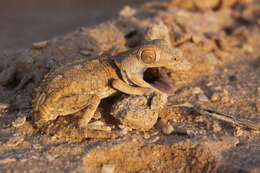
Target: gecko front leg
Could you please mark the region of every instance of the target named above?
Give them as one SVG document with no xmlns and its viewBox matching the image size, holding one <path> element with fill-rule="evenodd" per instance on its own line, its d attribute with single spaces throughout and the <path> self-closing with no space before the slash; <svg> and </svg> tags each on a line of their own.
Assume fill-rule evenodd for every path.
<svg viewBox="0 0 260 173">
<path fill-rule="evenodd" d="M 118 90 L 124 93 L 132 95 L 143 95 L 152 91 L 150 88 L 146 88 L 136 87 L 131 86 L 127 84 L 121 80 L 120 79 L 116 79 L 112 81 L 112 86 L 113 88 Z"/>
</svg>

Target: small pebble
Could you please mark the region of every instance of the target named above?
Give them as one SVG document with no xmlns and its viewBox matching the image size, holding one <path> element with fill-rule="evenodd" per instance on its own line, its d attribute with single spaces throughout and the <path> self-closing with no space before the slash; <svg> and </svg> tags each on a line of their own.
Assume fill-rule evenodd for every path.
<svg viewBox="0 0 260 173">
<path fill-rule="evenodd" d="M 23 117 L 19 117 L 13 122 L 12 123 L 13 126 L 16 127 L 16 128 L 21 126 L 24 125 L 25 121 L 26 123 L 26 118 L 24 115 Z"/>
<path fill-rule="evenodd" d="M 200 94 L 204 93 L 201 88 L 197 87 L 195 87 L 194 89 L 193 87 L 192 94 L 196 95 L 194 94 Z"/>
<path fill-rule="evenodd" d="M 221 131 L 222 129 L 222 128 L 218 122 L 215 122 L 213 125 L 213 132 L 217 133 Z"/>
<path fill-rule="evenodd" d="M 216 92 L 212 94 L 211 98 L 210 98 L 212 102 L 216 102 L 219 101 L 223 103 L 226 103 L 230 101 L 230 98 L 227 90 L 222 91 L 224 92 Z"/>
<path fill-rule="evenodd" d="M 223 97 L 222 95 L 221 101 L 224 103 L 226 103 L 230 101 L 230 98 L 227 90 L 224 90 Z"/>
<path fill-rule="evenodd" d="M 46 47 L 48 43 L 48 41 L 43 41 L 34 43 L 33 44 L 32 46 L 34 47 L 32 48 L 39 49 Z"/>
<path fill-rule="evenodd" d="M 88 50 L 81 50 L 80 53 L 81 55 L 86 56 L 90 56 L 92 52 Z"/>
<path fill-rule="evenodd" d="M 167 135 L 170 135 L 173 131 L 174 133 L 174 127 L 172 125 L 168 124 L 167 123 L 167 127 L 166 125 L 162 130 L 163 133 Z"/>
<path fill-rule="evenodd" d="M 105 164 L 102 166 L 101 173 L 113 173 L 115 169 L 115 165 L 113 164 Z"/>
<path fill-rule="evenodd" d="M 221 96 L 220 97 L 220 93 L 216 93 L 216 92 L 212 94 L 211 99 L 212 102 L 216 102 L 220 100 Z"/>
<path fill-rule="evenodd" d="M 88 128 L 98 130 L 109 131 L 110 132 L 111 131 L 111 127 L 105 125 L 104 122 L 100 121 L 96 121 L 88 124 Z"/>
<path fill-rule="evenodd" d="M 192 38 L 192 42 L 194 42 L 196 44 L 200 43 L 200 42 L 204 39 L 200 36 L 193 35 Z"/>
<path fill-rule="evenodd" d="M 45 158 L 49 161 L 51 161 L 55 160 L 58 156 L 59 155 L 55 155 L 45 154 Z"/>
<path fill-rule="evenodd" d="M 143 138 L 145 139 L 149 139 L 150 137 L 151 136 L 147 133 L 144 133 Z"/>
<path fill-rule="evenodd" d="M 23 158 L 18 160 L 21 162 L 25 162 L 28 161 L 28 158 Z"/>
<path fill-rule="evenodd" d="M 8 142 L 7 141 L 7 146 L 12 147 L 14 147 L 18 145 L 24 141 L 24 137 L 18 136 L 10 138 Z"/>
<path fill-rule="evenodd" d="M 243 136 L 244 136 L 245 132 L 244 131 L 241 127 L 236 127 L 235 135 L 238 137 Z"/>
<path fill-rule="evenodd" d="M 167 126 L 167 120 L 164 119 L 160 119 L 155 126 L 156 126 L 157 129 L 162 130 L 162 129 L 166 124 Z"/>
<path fill-rule="evenodd" d="M 123 129 L 119 130 L 119 135 L 122 136 L 127 134 L 128 132 L 128 130 L 126 129 Z"/>
<path fill-rule="evenodd" d="M 136 14 L 136 9 L 129 6 L 125 6 L 120 12 L 120 14 L 119 12 L 120 16 L 127 17 L 134 16 L 132 15 Z"/>
<path fill-rule="evenodd" d="M 209 82 L 205 85 L 208 87 L 212 86 L 213 84 L 213 82 Z"/>
<path fill-rule="evenodd" d="M 42 146 L 39 144 L 33 144 L 33 148 L 38 150 L 42 149 Z"/>
<path fill-rule="evenodd" d="M 126 126 L 125 126 L 121 124 L 119 124 L 118 127 L 123 130 L 130 131 L 134 130 L 130 127 Z"/>
<path fill-rule="evenodd" d="M 215 89 L 213 90 L 219 90 L 217 91 L 222 90 L 222 87 L 221 86 L 217 86 L 213 88 Z"/>
<path fill-rule="evenodd" d="M 1 112 L 5 112 L 10 108 L 10 104 L 2 103 L 0 103 L 0 110 Z"/>
<path fill-rule="evenodd" d="M 172 125 L 168 124 L 167 120 L 163 119 L 160 119 L 158 123 L 157 122 L 156 126 L 161 132 L 162 130 L 162 133 L 166 135 L 170 135 L 174 130 L 174 127 Z"/>
<path fill-rule="evenodd" d="M 199 94 L 198 96 L 198 100 L 202 102 L 208 102 L 209 101 L 207 96 L 204 94 Z"/>
<path fill-rule="evenodd" d="M 155 136 L 151 138 L 150 137 L 149 143 L 153 143 L 157 142 L 160 138 L 160 136 Z"/>
</svg>

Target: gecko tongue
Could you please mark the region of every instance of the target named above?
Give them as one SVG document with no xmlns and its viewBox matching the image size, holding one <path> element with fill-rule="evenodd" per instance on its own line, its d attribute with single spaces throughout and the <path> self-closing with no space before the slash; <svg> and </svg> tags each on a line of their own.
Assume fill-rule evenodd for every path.
<svg viewBox="0 0 260 173">
<path fill-rule="evenodd" d="M 159 68 L 149 68 L 143 73 L 144 77 L 143 77 L 145 81 L 155 88 L 165 93 L 169 94 L 173 94 L 173 87 L 166 77 L 161 73 Z"/>
</svg>

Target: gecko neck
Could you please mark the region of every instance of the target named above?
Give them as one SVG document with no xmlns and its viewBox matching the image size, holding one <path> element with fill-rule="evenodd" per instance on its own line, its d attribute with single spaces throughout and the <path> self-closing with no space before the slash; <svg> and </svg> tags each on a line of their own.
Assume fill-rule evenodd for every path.
<svg viewBox="0 0 260 173">
<path fill-rule="evenodd" d="M 122 69 L 121 64 L 117 61 L 116 56 L 113 60 L 113 64 L 116 66 L 117 70 L 119 73 L 119 75 L 120 79 L 121 79 L 125 82 L 130 85 L 134 85 L 133 84 L 129 79 L 127 76 L 127 73 Z"/>
</svg>

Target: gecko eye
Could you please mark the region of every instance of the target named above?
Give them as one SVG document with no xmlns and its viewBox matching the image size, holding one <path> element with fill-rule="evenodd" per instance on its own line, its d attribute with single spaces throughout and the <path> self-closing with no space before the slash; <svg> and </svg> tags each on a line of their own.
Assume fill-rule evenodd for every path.
<svg viewBox="0 0 260 173">
<path fill-rule="evenodd" d="M 141 54 L 141 58 L 144 63 L 148 64 L 152 63 L 156 61 L 156 55 L 154 51 L 152 50 L 144 50 Z"/>
</svg>

